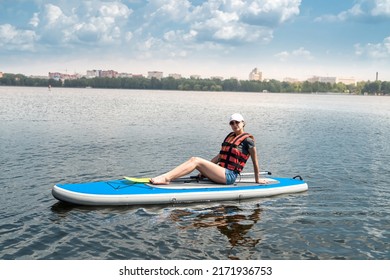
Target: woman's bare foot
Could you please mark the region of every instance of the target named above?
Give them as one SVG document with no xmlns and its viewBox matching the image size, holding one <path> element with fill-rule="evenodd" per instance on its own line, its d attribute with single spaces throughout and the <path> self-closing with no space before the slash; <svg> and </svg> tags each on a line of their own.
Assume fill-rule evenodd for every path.
<svg viewBox="0 0 390 280">
<path fill-rule="evenodd" d="M 150 179 L 150 183 L 154 184 L 155 185 L 167 185 L 171 182 L 164 176 L 163 175 Z"/>
</svg>

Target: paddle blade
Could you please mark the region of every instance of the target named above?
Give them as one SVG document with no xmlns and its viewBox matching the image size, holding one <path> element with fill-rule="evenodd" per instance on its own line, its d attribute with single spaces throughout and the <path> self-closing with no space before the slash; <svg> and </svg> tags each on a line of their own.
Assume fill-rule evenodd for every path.
<svg viewBox="0 0 390 280">
<path fill-rule="evenodd" d="M 150 182 L 150 178 L 144 178 L 128 177 L 124 177 L 125 179 L 134 183 L 148 183 Z"/>
</svg>

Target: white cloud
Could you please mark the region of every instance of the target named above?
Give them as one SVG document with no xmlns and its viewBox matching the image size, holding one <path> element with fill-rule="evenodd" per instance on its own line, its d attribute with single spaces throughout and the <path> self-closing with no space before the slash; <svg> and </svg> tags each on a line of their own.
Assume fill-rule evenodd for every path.
<svg viewBox="0 0 390 280">
<path fill-rule="evenodd" d="M 275 58 L 276 57 L 281 61 L 285 61 L 290 57 L 290 53 L 286 51 L 282 51 L 282 52 L 275 54 Z"/>
<path fill-rule="evenodd" d="M 116 2 L 112 2 L 110 3 L 104 3 L 99 9 L 99 13 L 104 17 L 108 17 L 113 19 L 118 18 L 128 18 L 129 16 L 132 12 L 126 5 Z"/>
<path fill-rule="evenodd" d="M 383 16 L 390 17 L 390 1 L 386 0 L 376 0 L 372 9 L 371 10 L 371 14 L 374 16 Z"/>
<path fill-rule="evenodd" d="M 197 33 L 201 34 L 202 39 L 206 38 L 208 40 L 240 40 L 245 39 L 244 37 L 246 32 L 245 27 L 239 22 L 239 18 L 237 14 L 232 12 L 226 12 L 218 10 L 213 11 L 209 11 L 211 16 L 209 19 L 205 19 L 198 21 L 193 22 L 191 26 L 193 30 L 197 30 Z"/>
<path fill-rule="evenodd" d="M 364 21 L 368 21 L 372 20 L 375 21 L 379 20 L 390 19 L 390 0 L 360 0 L 348 10 L 340 12 L 339 14 L 333 15 L 332 14 L 324 15 L 315 19 L 315 21 L 320 22 L 324 21 L 325 22 L 335 22 L 351 20 Z"/>
<path fill-rule="evenodd" d="M 62 10 L 57 6 L 55 6 L 51 4 L 47 4 L 45 8 L 46 8 L 46 14 L 45 16 L 49 25 L 53 25 L 54 24 L 59 20 L 61 16 L 63 16 Z"/>
<path fill-rule="evenodd" d="M 130 32 L 126 32 L 125 36 L 125 40 L 126 42 L 130 42 L 131 41 L 133 37 L 133 33 L 129 31 Z"/>
<path fill-rule="evenodd" d="M 295 16 L 299 14 L 299 7 L 302 0 L 280 0 L 266 1 L 257 0 L 253 1 L 247 1 L 242 10 L 243 20 L 249 23 L 257 25 L 266 25 L 275 26 L 285 22 L 291 19 Z"/>
<path fill-rule="evenodd" d="M 32 18 L 30 19 L 29 24 L 34 27 L 36 28 L 39 24 L 40 20 L 39 19 L 39 15 L 38 13 L 34 13 Z"/>
<path fill-rule="evenodd" d="M 49 44 L 58 48 L 59 45 L 68 46 L 81 43 L 92 44 L 97 47 L 101 44 L 103 45 L 112 44 L 121 44 L 123 34 L 123 41 L 128 40 L 128 31 L 122 29 L 127 22 L 128 17 L 134 12 L 123 4 L 119 2 L 84 1 L 75 8 L 69 9 L 53 4 L 47 4 L 41 7 L 40 13 L 34 13 L 29 24 L 36 28 L 36 32 L 40 35 L 42 45 L 47 45 Z"/>
<path fill-rule="evenodd" d="M 357 44 L 355 46 L 355 54 L 359 56 L 365 56 L 371 59 L 383 59 L 390 58 L 390 37 L 388 37 L 384 39 L 382 43 L 379 43 L 375 44 L 369 43 L 364 46 Z"/>
<path fill-rule="evenodd" d="M 275 58 L 276 57 L 281 61 L 295 60 L 297 59 L 302 60 L 300 59 L 309 60 L 313 60 L 314 58 L 311 53 L 311 52 L 302 47 L 299 48 L 290 52 L 286 51 L 285 51 L 275 54 Z"/>
<path fill-rule="evenodd" d="M 139 56 L 148 58 L 152 56 L 158 57 L 169 56 L 181 57 L 205 51 L 210 51 L 220 55 L 230 51 L 239 45 L 258 43 L 264 44 L 272 41 L 274 28 L 279 25 L 299 14 L 299 6 L 302 0 L 259 0 L 253 1 L 231 0 L 211 0 L 200 2 L 181 0 L 150 0 L 142 6 L 137 8 L 128 18 L 126 26 L 121 29 L 125 34 L 130 31 L 132 45 L 128 44 L 128 48 L 134 48 L 134 52 Z M 248 11 L 251 4 L 261 8 L 258 14 L 255 8 L 252 12 Z M 130 43 L 129 37 L 125 36 L 124 43 Z M 272 14 L 267 20 L 263 20 L 268 14 Z"/>
<path fill-rule="evenodd" d="M 315 19 L 316 22 L 334 22 L 345 21 L 352 18 L 358 18 L 362 17 L 366 14 L 365 13 L 362 9 L 360 4 L 357 4 L 353 6 L 353 7 L 346 11 L 343 11 L 336 15 L 324 15 Z"/>
<path fill-rule="evenodd" d="M 171 30 L 163 34 L 163 37 L 165 41 L 173 43 L 184 44 L 189 44 L 193 43 L 197 35 L 197 32 L 193 30 L 188 31 L 190 32 L 186 32 L 183 30 Z"/>
<path fill-rule="evenodd" d="M 185 20 L 186 16 L 188 15 L 191 4 L 188 0 L 151 0 L 148 6 L 148 10 L 150 10 L 149 16 L 154 18 L 155 17 L 164 20 L 177 21 L 181 21 Z"/>
<path fill-rule="evenodd" d="M 36 7 L 32 12 L 27 26 L 24 30 L 20 29 L 18 33 L 25 32 L 25 36 L 29 37 L 29 50 L 34 48 L 46 54 L 50 53 L 50 49 L 56 52 L 65 54 L 74 50 L 81 52 L 103 49 L 109 46 L 120 51 L 126 50 L 127 55 L 143 52 L 148 52 L 144 57 L 149 57 L 152 53 L 156 56 L 162 56 L 173 53 L 181 57 L 195 52 L 208 50 L 217 53 L 231 50 L 239 45 L 269 43 L 273 38 L 274 28 L 298 15 L 301 0 L 214 0 L 200 1 L 178 0 L 160 0 L 138 1 L 134 4 L 130 1 L 113 0 L 109 1 L 98 0 L 82 1 L 70 0 L 66 1 L 54 0 L 49 3 L 45 1 L 35 1 Z M 134 10 L 130 8 L 133 4 Z"/>
<path fill-rule="evenodd" d="M 9 24 L 0 25 L 0 47 L 7 50 L 28 51 L 34 51 L 34 43 L 37 39 L 37 36 L 34 31 L 30 30 L 21 30 Z"/>
<path fill-rule="evenodd" d="M 187 18 L 190 20 L 191 28 L 197 31 L 201 40 L 218 41 L 230 42 L 236 44 L 250 42 L 269 42 L 273 37 L 273 29 L 279 25 L 299 14 L 299 10 L 300 0 L 274 0 L 262 1 L 258 0 L 248 1 L 228 1 L 216 0 L 214 1 L 208 1 L 201 5 L 194 8 Z"/>
<path fill-rule="evenodd" d="M 102 30 L 99 30 L 99 25 L 93 24 L 92 22 L 90 23 L 86 23 L 76 24 L 74 27 L 75 31 L 74 35 L 81 40 L 87 42 L 95 42 L 99 40 L 99 34 Z"/>
</svg>

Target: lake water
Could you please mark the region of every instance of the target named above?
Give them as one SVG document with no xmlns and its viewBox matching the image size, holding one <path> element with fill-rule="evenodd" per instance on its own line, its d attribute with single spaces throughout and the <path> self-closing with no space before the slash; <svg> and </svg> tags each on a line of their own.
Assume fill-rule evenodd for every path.
<svg viewBox="0 0 390 280">
<path fill-rule="evenodd" d="M 198 92 L 80 89 L 0 87 L 0 259 L 107 259 L 324 259 L 390 259 L 390 97 L 254 93 Z M 261 169 L 270 171 L 276 176 L 291 177 L 299 174 L 308 182 L 308 192 L 240 202 L 228 201 L 213 203 L 136 207 L 88 207 L 72 206 L 59 202 L 50 195 L 53 184 L 113 179 L 128 176 L 152 176 L 168 170 L 192 156 L 211 158 L 218 153 L 221 142 L 229 131 L 228 118 L 234 112 L 241 112 L 247 120 L 246 131 L 255 134 Z M 253 170 L 250 162 L 244 172 Z"/>
</svg>

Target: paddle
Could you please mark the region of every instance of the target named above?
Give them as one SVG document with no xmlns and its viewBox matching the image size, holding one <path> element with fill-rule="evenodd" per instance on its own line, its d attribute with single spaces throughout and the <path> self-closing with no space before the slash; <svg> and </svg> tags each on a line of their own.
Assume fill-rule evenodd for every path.
<svg viewBox="0 0 390 280">
<path fill-rule="evenodd" d="M 273 174 L 269 171 L 262 171 L 258 173 L 261 175 L 271 175 Z M 254 176 L 254 175 L 253 171 L 252 173 L 248 172 L 250 173 L 240 173 L 241 176 Z"/>
<path fill-rule="evenodd" d="M 125 175 L 124 179 L 134 183 L 148 183 L 150 182 L 150 178 L 140 177 L 141 178 L 135 177 L 126 177 Z M 197 176 L 191 176 L 189 177 L 184 177 L 176 179 L 177 180 L 197 180 L 202 179 Z M 262 175 L 272 175 L 272 173 L 268 171 L 263 171 L 258 174 Z M 241 176 L 252 176 L 255 174 L 253 173 L 241 173 Z"/>
</svg>

